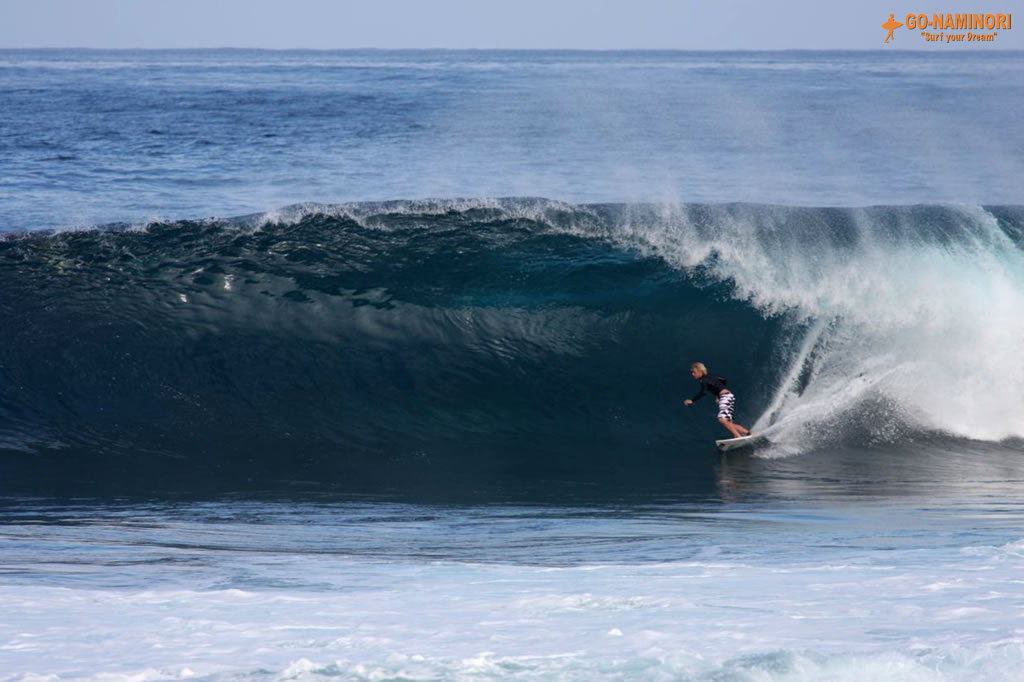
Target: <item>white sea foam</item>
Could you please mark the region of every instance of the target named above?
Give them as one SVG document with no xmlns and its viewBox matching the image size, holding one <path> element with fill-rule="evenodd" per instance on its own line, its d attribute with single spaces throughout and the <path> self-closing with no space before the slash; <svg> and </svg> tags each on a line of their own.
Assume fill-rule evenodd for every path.
<svg viewBox="0 0 1024 682">
<path fill-rule="evenodd" d="M 126 510 L 105 522 L 82 515 L 74 525 L 40 524 L 35 511 L 4 526 L 0 614 L 0 682 L 151 682 L 200 678 L 210 682 L 348 680 L 658 680 L 703 679 L 780 681 L 829 680 L 1017 680 L 1024 665 L 1024 630 L 1020 625 L 1020 577 L 1024 562 L 1017 528 L 999 508 L 972 507 L 964 513 L 870 507 L 836 510 L 825 519 L 788 510 L 675 516 L 665 509 L 641 525 L 625 517 L 563 517 L 557 538 L 538 528 L 536 509 L 484 515 L 467 525 L 467 510 L 426 510 L 369 505 L 312 513 L 289 505 L 240 508 L 233 504 L 211 506 L 208 522 L 184 521 L 176 507 L 169 518 L 141 509 Z M 511 529 L 513 539 L 529 542 L 538 558 L 570 543 L 589 553 L 595 539 L 622 538 L 617 563 L 546 566 L 497 562 Z M 630 537 L 647 537 L 657 528 L 689 558 L 695 545 L 720 548 L 714 558 L 637 563 Z M 409 536 L 439 543 L 453 534 L 480 547 L 461 560 L 427 561 L 408 558 Z M 337 544 L 357 529 L 395 544 L 387 560 L 350 552 L 364 543 L 356 535 L 345 548 Z M 505 526 L 496 538 L 487 532 L 501 518 Z M 249 528 L 252 508 L 264 522 Z M 410 517 L 415 527 L 399 532 Z M 481 552 L 492 561 L 472 561 Z"/>
<path fill-rule="evenodd" d="M 226 682 L 243 677 L 259 680 L 508 679 L 618 680 L 725 679 L 748 680 L 1015 680 L 1024 663 L 1024 633 L 1019 627 L 1015 572 L 1023 567 L 991 572 L 993 556 L 934 552 L 848 560 L 840 572 L 813 562 L 767 560 L 767 566 L 721 563 L 711 576 L 704 565 L 681 562 L 651 566 L 610 566 L 601 571 L 485 565 L 371 563 L 296 555 L 292 568 L 342 581 L 347 574 L 363 588 L 326 592 L 63 589 L 42 587 L 0 587 L 0 605 L 9 615 L 0 626 L 0 680 L 7 682 L 146 682 L 195 678 Z"/>
</svg>

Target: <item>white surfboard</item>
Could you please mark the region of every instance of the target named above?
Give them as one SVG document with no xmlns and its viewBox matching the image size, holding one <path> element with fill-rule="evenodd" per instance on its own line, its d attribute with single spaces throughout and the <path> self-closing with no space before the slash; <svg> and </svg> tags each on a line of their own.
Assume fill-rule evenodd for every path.
<svg viewBox="0 0 1024 682">
<path fill-rule="evenodd" d="M 716 446 L 723 452 L 745 447 L 750 446 L 759 441 L 763 440 L 764 436 L 760 434 L 753 434 L 748 436 L 737 438 L 717 440 L 715 442 Z"/>
</svg>

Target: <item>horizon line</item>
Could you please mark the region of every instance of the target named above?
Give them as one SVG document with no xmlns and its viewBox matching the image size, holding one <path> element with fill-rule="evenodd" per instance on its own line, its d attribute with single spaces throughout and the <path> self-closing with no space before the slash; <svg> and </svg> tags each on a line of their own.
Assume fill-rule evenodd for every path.
<svg viewBox="0 0 1024 682">
<path fill-rule="evenodd" d="M 820 48 L 812 47 L 768 48 L 721 48 L 637 47 L 588 47 L 584 48 L 570 47 L 371 47 L 253 47 L 249 46 L 187 47 L 101 47 L 79 46 L 49 46 L 15 47 L 0 46 L 1 51 L 66 50 L 83 51 L 230 51 L 301 52 L 352 52 L 356 51 L 421 52 L 635 52 L 886 52 L 903 53 L 942 52 L 944 47 L 934 46 L 924 46 L 916 48 L 859 47 Z M 983 53 L 990 52 L 1024 52 L 1024 48 L 980 47 L 957 47 L 952 48 L 960 53 L 965 52 Z"/>
</svg>

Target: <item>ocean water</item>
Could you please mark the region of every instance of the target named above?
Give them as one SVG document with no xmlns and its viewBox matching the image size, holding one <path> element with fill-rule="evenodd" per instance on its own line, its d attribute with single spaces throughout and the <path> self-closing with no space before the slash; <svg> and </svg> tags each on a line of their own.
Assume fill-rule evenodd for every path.
<svg viewBox="0 0 1024 682">
<path fill-rule="evenodd" d="M 1020 680 L 1024 675 L 1024 279 L 1024 127 L 1024 54 L 1015 52 L 895 53 L 56 51 L 0 51 L 0 657 L 0 682 L 208 680 Z M 741 422 L 769 436 L 764 446 L 721 457 L 711 441 L 724 436 L 710 399 L 682 406 L 697 389 L 687 369 L 697 359 L 730 379 Z"/>
</svg>

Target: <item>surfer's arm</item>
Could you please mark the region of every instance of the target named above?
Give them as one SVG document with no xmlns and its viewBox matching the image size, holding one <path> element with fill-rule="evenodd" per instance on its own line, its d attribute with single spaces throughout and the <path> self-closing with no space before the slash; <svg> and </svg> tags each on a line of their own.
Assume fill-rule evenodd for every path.
<svg viewBox="0 0 1024 682">
<path fill-rule="evenodd" d="M 702 382 L 700 390 L 691 398 L 685 401 L 684 401 L 687 405 L 698 400 L 702 398 L 708 391 Z"/>
</svg>

